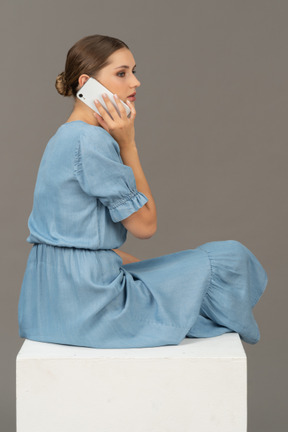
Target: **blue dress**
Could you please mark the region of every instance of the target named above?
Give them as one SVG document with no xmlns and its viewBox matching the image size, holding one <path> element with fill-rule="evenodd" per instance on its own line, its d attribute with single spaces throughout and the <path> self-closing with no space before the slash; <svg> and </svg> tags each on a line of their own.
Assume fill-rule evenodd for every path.
<svg viewBox="0 0 288 432">
<path fill-rule="evenodd" d="M 213 337 L 228 332 L 237 332 L 242 340 L 251 344 L 258 342 L 260 335 L 252 310 L 265 290 L 267 283 L 267 273 L 251 251 L 238 241 L 230 240 L 208 242 L 195 248 L 123 265 L 121 257 L 112 250 L 120 247 L 126 241 L 127 231 L 121 221 L 142 207 L 148 200 L 146 196 L 137 190 L 133 169 L 122 162 L 118 143 L 105 129 L 78 120 L 62 124 L 50 139 L 44 151 L 39 168 L 34 192 L 33 207 L 28 222 L 30 234 L 26 241 L 33 244 L 29 254 L 18 303 L 19 336 L 37 341 L 100 348 L 132 348 L 179 344 L 186 337 Z"/>
</svg>

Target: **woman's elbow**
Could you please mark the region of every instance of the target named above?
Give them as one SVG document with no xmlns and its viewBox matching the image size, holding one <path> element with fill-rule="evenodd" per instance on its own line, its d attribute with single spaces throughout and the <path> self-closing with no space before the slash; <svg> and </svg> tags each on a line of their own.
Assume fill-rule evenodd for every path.
<svg viewBox="0 0 288 432">
<path fill-rule="evenodd" d="M 147 212 L 139 210 L 121 221 L 125 228 L 137 238 L 142 239 L 148 239 L 152 237 L 156 233 L 157 229 L 157 217 L 151 218 L 148 214 L 149 218 L 148 220 L 147 216 Z"/>
<path fill-rule="evenodd" d="M 140 237 L 143 239 L 148 239 L 150 238 L 156 233 L 157 229 L 157 222 L 154 223 L 150 225 L 152 226 L 148 226 L 150 227 L 144 231 L 143 232 L 143 236 Z"/>
</svg>

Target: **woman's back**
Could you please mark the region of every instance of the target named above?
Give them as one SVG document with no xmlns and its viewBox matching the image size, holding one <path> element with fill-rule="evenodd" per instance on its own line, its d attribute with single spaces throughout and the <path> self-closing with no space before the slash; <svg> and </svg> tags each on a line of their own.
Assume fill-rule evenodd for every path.
<svg viewBox="0 0 288 432">
<path fill-rule="evenodd" d="M 33 243 L 45 243 L 57 246 L 75 247 L 93 249 L 106 249 L 119 247 L 126 241 L 127 231 L 123 225 L 112 220 L 107 205 L 112 204 L 110 211 L 115 220 L 123 215 L 124 205 L 120 208 L 118 202 L 134 194 L 133 202 L 137 209 L 148 201 L 145 195 L 136 191 L 132 169 L 123 164 L 117 142 L 103 128 L 91 125 L 81 121 L 76 121 L 62 124 L 50 139 L 43 154 L 39 168 L 34 193 L 33 208 L 28 223 L 30 234 L 26 241 Z"/>
</svg>

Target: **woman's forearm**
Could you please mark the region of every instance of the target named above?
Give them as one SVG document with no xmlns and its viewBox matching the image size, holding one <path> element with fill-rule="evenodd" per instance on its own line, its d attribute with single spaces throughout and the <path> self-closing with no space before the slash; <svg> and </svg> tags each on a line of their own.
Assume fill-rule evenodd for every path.
<svg viewBox="0 0 288 432">
<path fill-rule="evenodd" d="M 157 225 L 157 218 L 156 205 L 153 196 L 146 178 L 141 165 L 137 147 L 134 141 L 133 145 L 124 148 L 120 150 L 121 157 L 124 164 L 131 167 L 133 171 L 135 178 L 137 190 L 147 196 L 148 201 L 145 205 L 149 210 L 151 214 L 151 221 Z"/>
<path fill-rule="evenodd" d="M 113 251 L 119 255 L 122 259 L 123 265 L 135 262 L 141 261 L 141 260 L 125 252 L 120 250 L 121 249 L 112 249 Z"/>
</svg>

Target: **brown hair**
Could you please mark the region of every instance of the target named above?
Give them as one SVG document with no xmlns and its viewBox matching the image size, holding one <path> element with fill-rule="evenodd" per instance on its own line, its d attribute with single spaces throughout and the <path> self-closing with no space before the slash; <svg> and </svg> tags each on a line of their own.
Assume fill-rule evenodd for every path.
<svg viewBox="0 0 288 432">
<path fill-rule="evenodd" d="M 59 93 L 64 96 L 69 96 L 73 95 L 76 99 L 77 88 L 79 84 L 78 79 L 82 74 L 86 74 L 90 76 L 97 74 L 100 70 L 108 64 L 107 60 L 110 55 L 119 49 L 124 48 L 130 49 L 124 42 L 117 38 L 96 34 L 82 38 L 71 47 L 68 52 L 64 71 L 57 76 L 55 86 Z"/>
</svg>

